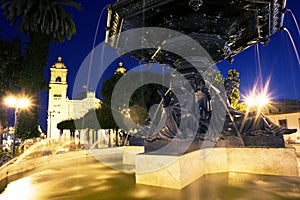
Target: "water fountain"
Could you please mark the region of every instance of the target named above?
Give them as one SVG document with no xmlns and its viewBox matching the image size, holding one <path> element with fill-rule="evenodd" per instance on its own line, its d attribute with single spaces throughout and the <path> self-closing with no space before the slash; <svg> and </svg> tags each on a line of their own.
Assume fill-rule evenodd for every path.
<svg viewBox="0 0 300 200">
<path fill-rule="evenodd" d="M 6 163 L 0 167 L 0 180 L 3 181 L 7 179 L 8 177 L 12 177 L 19 174 L 50 163 L 54 163 L 68 160 L 69 159 L 84 157 L 86 156 L 86 152 L 81 150 L 75 151 L 70 150 L 70 142 L 65 142 L 61 140 L 60 141 L 47 139 L 43 139 L 45 140 L 41 140 L 34 142 L 36 143 L 31 144 L 29 148 L 24 150 L 24 151 L 21 155 L 14 158 L 10 160 Z"/>
<path fill-rule="evenodd" d="M 165 64 L 174 69 L 173 75 L 177 80 L 170 83 L 173 93 L 164 91 L 160 93 L 164 102 L 165 122 L 152 136 L 145 139 L 145 154 L 138 156 L 136 162 L 137 167 L 136 178 L 137 183 L 176 188 L 180 189 L 204 174 L 208 173 L 229 171 L 268 174 L 283 174 L 298 177 L 296 155 L 293 149 L 285 148 L 282 134 L 290 134 L 297 131 L 277 126 L 260 113 L 243 113 L 230 108 L 230 98 L 222 96 L 227 93 L 228 97 L 232 93 L 233 82 L 227 82 L 224 89 L 218 83 L 212 84 L 215 75 L 210 69 L 214 64 L 226 59 L 231 63 L 234 56 L 258 42 L 267 45 L 270 36 L 283 28 L 283 22 L 286 6 L 286 0 L 250 1 L 201 1 L 197 0 L 183 1 L 170 0 L 166 1 L 140 1 L 124 0 L 108 6 L 108 17 L 105 43 L 116 49 L 120 55 L 126 54 L 146 63 L 152 62 Z M 282 171 L 267 167 L 274 165 L 279 157 L 291 158 L 290 166 L 281 165 L 281 169 L 288 167 Z M 190 99 L 195 95 L 200 97 L 187 103 L 183 100 Z M 186 160 L 193 160 L 194 164 L 187 167 Z M 265 154 L 273 154 L 272 158 L 266 159 Z M 197 158 L 195 152 L 199 153 L 202 160 Z M 290 174 L 286 174 L 284 171 L 294 171 Z M 181 123 L 185 123 L 184 128 L 180 127 Z M 204 171 L 198 170 L 201 165 Z M 180 168 L 173 173 L 175 167 Z M 251 164 L 256 159 L 255 166 Z M 240 157 L 236 155 L 248 155 Z"/>
<path fill-rule="evenodd" d="M 85 199 L 92 197 L 96 198 L 104 196 L 111 199 L 116 199 L 122 197 L 130 199 L 150 198 L 155 199 L 166 199 L 170 197 L 177 199 L 210 199 L 214 197 L 221 199 L 227 194 L 233 197 L 248 199 L 257 198 L 257 193 L 267 198 L 298 198 L 299 179 L 295 175 L 295 166 L 289 166 L 285 163 L 294 164 L 294 151 L 290 149 L 284 154 L 285 148 L 251 148 L 229 149 L 215 148 L 208 152 L 203 152 L 205 163 L 199 162 L 200 154 L 198 150 L 185 154 L 180 158 L 176 156 L 157 155 L 167 159 L 174 158 L 173 161 L 163 163 L 172 166 L 161 173 L 162 182 L 169 183 L 164 174 L 172 173 L 183 165 L 196 165 L 188 170 L 200 169 L 201 173 L 216 173 L 222 171 L 226 173 L 206 175 L 184 188 L 184 185 L 179 186 L 182 190 L 171 190 L 158 187 L 150 187 L 133 184 L 134 180 L 132 176 L 123 174 L 102 166 L 100 170 L 94 161 L 86 163 L 86 159 L 81 159 L 81 163 L 73 162 L 69 165 L 66 161 L 61 165 L 51 166 L 49 174 L 43 174 L 44 168 L 37 168 L 38 173 L 20 180 L 19 188 L 25 185 L 34 190 L 34 184 L 43 177 L 45 182 L 39 185 L 41 190 L 39 199 L 69 199 L 73 197 Z M 213 36 L 203 34 L 198 39 L 205 38 L 202 44 L 204 46 L 208 45 L 208 51 L 212 53 L 212 61 L 217 62 L 223 59 L 232 60 L 234 55 L 258 42 L 267 43 L 266 33 L 272 33 L 279 30 L 283 15 L 282 1 L 271 1 L 266 6 L 260 1 L 221 1 L 217 2 L 207 1 L 185 1 L 195 12 L 199 12 L 207 2 L 212 5 L 205 7 L 214 14 L 212 7 L 216 7 L 219 2 L 225 9 L 229 9 L 227 3 L 231 6 L 240 6 L 251 11 L 245 12 L 247 20 L 258 17 L 258 23 L 262 19 L 275 16 L 263 12 L 269 5 L 272 9 L 272 2 L 279 7 L 273 12 L 278 16 L 276 22 L 269 20 L 265 27 L 259 28 L 252 24 L 255 20 L 248 23 L 241 18 L 240 25 L 249 25 L 248 29 L 239 28 L 232 37 L 227 37 L 232 43 L 225 42 L 214 34 L 217 33 L 218 24 L 212 26 Z M 132 28 L 132 24 L 127 24 L 131 20 L 122 20 L 123 15 L 117 14 L 114 9 L 118 8 L 128 12 L 130 17 L 136 17 L 135 21 L 145 26 L 148 18 L 159 19 L 148 14 L 153 11 L 160 13 L 165 12 L 158 6 L 163 6 L 168 12 L 182 5 L 171 0 L 165 1 L 122 1 L 117 1 L 116 6 L 109 6 L 110 17 L 114 15 L 107 29 L 108 39 L 113 35 L 122 36 L 123 27 Z M 189 67 L 183 68 L 186 61 L 158 48 L 164 45 L 164 41 L 160 41 L 153 49 L 131 51 L 129 54 L 144 62 L 165 62 L 186 73 L 195 71 Z M 268 170 L 276 166 L 281 169 L 278 174 L 283 174 L 288 171 L 291 173 L 284 176 L 253 175 L 252 173 L 260 173 L 257 169 L 263 164 L 267 164 Z M 159 168 L 151 168 L 155 169 L 152 174 L 147 177 L 137 176 L 138 181 L 143 184 L 150 184 L 149 179 L 157 178 L 156 172 Z M 176 21 L 174 16 L 170 16 L 170 13 L 166 13 L 167 18 L 161 18 L 171 26 Z M 113 37 L 114 41 L 107 40 L 108 44 L 118 47 L 122 42 L 121 38 Z M 259 153 L 253 155 L 256 161 L 250 160 L 245 164 L 245 155 L 253 153 L 251 149 Z M 261 158 L 272 154 L 276 162 L 260 161 Z M 245 172 L 244 166 L 249 166 L 247 173 L 227 173 L 228 170 Z M 143 163 L 142 159 L 153 158 L 153 154 L 145 158 L 142 153 L 138 160 Z M 262 6 L 261 11 L 252 13 L 257 7 L 255 2 Z M 148 169 L 143 171 L 142 166 L 137 166 L 137 171 L 142 173 L 150 170 Z M 215 19 L 208 15 L 201 15 L 208 21 Z M 142 17 L 134 14 L 142 7 Z M 38 144 L 32 148 L 31 154 L 42 145 Z M 225 15 L 216 15 L 215 21 L 220 20 Z M 24 155 L 30 155 L 30 151 L 17 159 L 25 161 Z M 71 157 L 63 155 L 59 159 L 65 160 Z M 245 33 L 248 37 L 240 39 L 241 33 Z M 32 193 L 22 199 L 32 199 Z M 15 187 L 11 186 L 11 194 L 15 193 Z M 236 183 L 240 181 L 247 183 L 242 186 Z M 61 146 L 57 146 L 53 152 L 58 152 Z M 193 179 L 188 181 L 190 183 L 198 177 L 193 174 Z M 190 16 L 186 21 L 192 20 L 194 16 Z M 197 40 L 197 34 L 190 35 Z M 182 158 L 191 161 L 186 164 Z M 236 13 L 244 13 L 235 8 Z M 160 163 L 151 162 L 152 166 Z M 38 160 L 33 159 L 31 165 Z M 44 164 L 50 160 L 42 160 Z M 214 153 L 215 157 L 208 157 Z M 88 173 L 82 171 L 83 167 Z M 77 172 L 74 177 L 73 170 Z M 1 179 L 8 176 L 4 174 Z M 158 186 L 169 187 L 162 184 Z M 131 4 L 126 7 L 126 2 Z M 222 192 L 215 194 L 217 190 Z M 204 167 L 213 166 L 209 169 Z M 181 179 L 185 176 L 176 177 Z M 273 24 L 271 28 L 267 25 Z M 209 85 L 208 79 L 205 83 Z M 18 173 L 24 172 L 21 169 Z M 224 188 L 227 189 L 224 195 Z M 152 9 L 153 5 L 158 5 Z M 230 33 L 234 33 L 233 28 Z M 194 159 L 197 163 L 192 163 Z M 30 182 L 31 177 L 34 181 Z M 219 98 L 225 101 L 227 99 Z M 74 179 L 77 184 L 74 185 Z M 192 26 L 189 21 L 188 25 Z"/>
</svg>

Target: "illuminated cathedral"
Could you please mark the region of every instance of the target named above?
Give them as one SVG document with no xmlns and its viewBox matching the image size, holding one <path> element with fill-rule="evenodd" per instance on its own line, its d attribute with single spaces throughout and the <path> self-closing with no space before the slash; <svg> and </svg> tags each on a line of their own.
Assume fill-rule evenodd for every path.
<svg viewBox="0 0 300 200">
<path fill-rule="evenodd" d="M 95 92 L 89 92 L 85 86 L 83 92 L 78 95 L 74 100 L 70 100 L 67 95 L 67 91 L 68 87 L 67 78 L 68 69 L 67 68 L 62 61 L 62 57 L 58 57 L 57 61 L 50 69 L 51 76 L 49 86 L 48 108 L 47 131 L 47 138 L 52 139 L 58 139 L 60 135 L 60 131 L 57 127 L 57 124 L 65 120 L 72 119 L 77 119 L 84 116 L 90 109 L 100 108 L 101 103 L 100 99 L 96 98 Z"/>
</svg>

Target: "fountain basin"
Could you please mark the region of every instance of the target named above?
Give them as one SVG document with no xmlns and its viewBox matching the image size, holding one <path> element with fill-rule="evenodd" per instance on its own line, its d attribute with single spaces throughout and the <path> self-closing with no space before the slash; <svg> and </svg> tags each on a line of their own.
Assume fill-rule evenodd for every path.
<svg viewBox="0 0 300 200">
<path fill-rule="evenodd" d="M 58 154 L 45 156 L 40 157 L 26 160 L 23 160 L 19 162 L 16 160 L 15 162 L 5 166 L 1 167 L 0 172 L 0 181 L 10 176 L 16 175 L 35 168 L 42 166 L 47 164 L 60 162 L 70 160 L 77 158 L 83 158 L 89 156 L 89 154 L 85 151 L 77 151 L 75 152 L 70 152 L 62 154 Z"/>
<path fill-rule="evenodd" d="M 229 172 L 269 175 L 292 176 L 298 177 L 298 166 L 295 149 L 290 147 L 286 148 L 224 148 L 201 149 L 180 156 L 164 155 L 142 154 L 137 155 L 136 159 L 136 183 L 140 184 L 156 186 L 177 189 L 182 189 L 199 178 L 207 174 Z"/>
<path fill-rule="evenodd" d="M 107 148 L 91 150 L 86 150 L 70 152 L 60 154 L 48 155 L 40 157 L 29 159 L 18 161 L 18 159 L 17 159 L 12 163 L 9 164 L 5 166 L 2 166 L 0 170 L 0 181 L 10 176 L 16 175 L 41 166 L 54 163 L 62 162 L 70 160 L 75 159 L 85 158 L 93 156 L 95 157 L 116 154 L 122 154 L 123 150 L 122 151 L 122 147 L 117 147 L 115 148 Z"/>
<path fill-rule="evenodd" d="M 286 177 L 299 177 L 299 167 L 300 160 L 297 161 L 296 149 L 291 146 L 284 148 L 231 148 L 221 147 L 209 149 L 202 149 L 179 156 L 169 155 L 144 154 L 144 146 L 126 146 L 113 148 L 97 149 L 89 151 L 82 151 L 70 152 L 62 154 L 50 155 L 32 159 L 24 160 L 20 162 L 8 165 L 0 169 L 0 177 L 1 181 L 11 176 L 22 174 L 22 173 L 48 164 L 61 163 L 65 161 L 77 159 L 85 159 L 91 157 L 98 158 L 102 156 L 106 156 L 115 158 L 118 154 L 117 163 L 122 162 L 123 157 L 123 165 L 135 165 L 135 169 L 128 171 L 135 174 L 135 179 L 137 184 L 156 186 L 175 189 L 182 189 L 198 179 L 208 174 L 223 173 L 241 173 L 261 175 L 288 176 Z M 105 163 L 108 167 L 110 163 L 104 159 L 99 159 Z"/>
</svg>

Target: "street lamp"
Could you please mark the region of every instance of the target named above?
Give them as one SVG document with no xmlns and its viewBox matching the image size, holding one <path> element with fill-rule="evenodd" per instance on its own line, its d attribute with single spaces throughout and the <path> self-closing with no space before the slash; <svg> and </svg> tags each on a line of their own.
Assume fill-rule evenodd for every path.
<svg viewBox="0 0 300 200">
<path fill-rule="evenodd" d="M 257 111 L 260 112 L 264 106 L 266 106 L 270 101 L 268 95 L 264 94 L 252 95 L 254 94 L 250 95 L 245 98 L 245 102 L 247 106 L 248 110 L 252 107 L 256 107 Z"/>
<path fill-rule="evenodd" d="M 47 127 L 48 127 L 47 130 L 47 138 L 52 138 L 52 136 L 51 132 L 52 130 L 51 131 L 52 122 L 52 117 L 54 117 L 55 111 L 46 111 L 48 112 Z"/>
<path fill-rule="evenodd" d="M 16 136 L 17 124 L 17 120 L 19 109 L 23 109 L 28 107 L 30 105 L 30 101 L 28 99 L 24 98 L 19 98 L 12 96 L 10 96 L 5 98 L 5 103 L 6 105 L 15 109 L 14 114 L 14 136 L 13 140 L 12 157 L 16 156 L 15 155 L 15 148 Z"/>
<path fill-rule="evenodd" d="M 270 102 L 271 93 L 268 92 L 269 89 L 270 79 L 272 77 L 268 77 L 266 83 L 262 84 L 258 84 L 258 82 L 256 83 L 250 92 L 247 96 L 244 96 L 244 102 L 246 103 L 248 112 L 251 108 L 257 109 L 255 110 L 259 113 L 260 113 L 264 107 L 268 105 Z"/>
</svg>

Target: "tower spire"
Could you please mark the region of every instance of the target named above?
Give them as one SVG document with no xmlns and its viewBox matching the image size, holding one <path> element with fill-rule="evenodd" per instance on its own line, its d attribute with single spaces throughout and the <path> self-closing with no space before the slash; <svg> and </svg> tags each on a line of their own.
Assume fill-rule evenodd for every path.
<svg viewBox="0 0 300 200">
<path fill-rule="evenodd" d="M 57 59 L 57 61 L 52 67 L 52 68 L 61 69 L 66 69 L 66 67 L 62 61 L 62 57 L 60 55 Z"/>
</svg>

